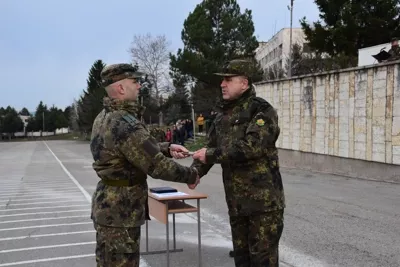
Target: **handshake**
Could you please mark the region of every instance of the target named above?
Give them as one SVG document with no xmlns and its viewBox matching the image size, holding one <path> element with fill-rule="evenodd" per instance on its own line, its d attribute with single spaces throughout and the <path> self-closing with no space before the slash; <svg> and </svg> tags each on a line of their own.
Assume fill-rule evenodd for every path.
<svg viewBox="0 0 400 267">
<path fill-rule="evenodd" d="M 175 144 L 171 144 L 169 150 L 170 148 L 170 153 L 173 158 L 178 159 L 186 158 L 190 156 L 202 162 L 203 163 L 205 163 L 206 148 L 203 148 L 194 152 L 190 152 L 183 146 Z M 188 187 L 193 190 L 200 182 L 200 178 L 198 174 L 195 184 L 188 184 Z"/>
</svg>

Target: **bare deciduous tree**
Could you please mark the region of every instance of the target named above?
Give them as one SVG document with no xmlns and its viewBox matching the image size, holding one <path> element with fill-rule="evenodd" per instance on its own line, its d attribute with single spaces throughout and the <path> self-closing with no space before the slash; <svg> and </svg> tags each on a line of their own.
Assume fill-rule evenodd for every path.
<svg viewBox="0 0 400 267">
<path fill-rule="evenodd" d="M 146 73 L 154 91 L 154 96 L 158 99 L 161 94 L 170 90 L 170 85 L 168 72 L 169 68 L 169 56 L 170 50 L 169 48 L 170 44 L 164 35 L 158 35 L 154 37 L 149 33 L 145 35 L 135 35 L 129 51 L 133 62 L 138 64 L 140 70 Z"/>
<path fill-rule="evenodd" d="M 69 119 L 70 125 L 69 125 L 72 130 L 74 131 L 78 131 L 79 129 L 79 110 L 78 112 L 79 106 L 79 101 L 75 99 L 74 99 L 73 103 L 71 106 L 70 114 L 69 115 L 70 117 L 66 119 Z"/>
</svg>

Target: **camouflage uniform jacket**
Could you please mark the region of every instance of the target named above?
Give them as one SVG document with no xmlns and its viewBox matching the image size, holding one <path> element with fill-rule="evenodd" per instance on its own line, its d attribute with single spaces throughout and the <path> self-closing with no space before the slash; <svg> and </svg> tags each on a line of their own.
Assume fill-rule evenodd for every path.
<svg viewBox="0 0 400 267">
<path fill-rule="evenodd" d="M 400 47 L 396 46 L 392 47 L 388 52 L 390 55 L 390 57 L 386 60 L 389 61 L 394 61 L 400 59 Z"/>
<path fill-rule="evenodd" d="M 142 225 L 147 217 L 149 220 L 147 205 L 148 191 L 147 174 L 154 178 L 184 183 L 194 183 L 198 172 L 192 168 L 182 166 L 174 161 L 169 154 L 169 142 L 158 143 L 149 133 L 145 125 L 136 119 L 140 108 L 133 102 L 120 101 L 104 98 L 104 108 L 95 119 L 93 126 L 90 146 L 94 161 L 93 167 L 100 179 L 92 198 L 92 212 L 91 217 L 95 223 L 106 226 L 119 227 L 136 227 Z M 102 180 L 128 180 L 131 186 L 116 186 L 106 185 Z"/>
<path fill-rule="evenodd" d="M 227 103 L 221 107 L 207 134 L 208 139 L 205 165 L 195 160 L 192 165 L 198 168 L 200 177 L 206 175 L 212 166 L 217 163 L 221 164 L 227 204 L 230 216 L 246 216 L 285 208 L 285 199 L 283 185 L 279 168 L 278 152 L 275 144 L 280 132 L 276 110 L 266 101 L 256 97 L 253 89 L 249 89 L 235 102 Z"/>
</svg>

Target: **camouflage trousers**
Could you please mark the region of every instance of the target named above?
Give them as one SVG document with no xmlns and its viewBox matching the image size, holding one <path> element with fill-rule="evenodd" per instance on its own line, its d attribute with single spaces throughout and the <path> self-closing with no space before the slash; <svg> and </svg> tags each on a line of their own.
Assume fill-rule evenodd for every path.
<svg viewBox="0 0 400 267">
<path fill-rule="evenodd" d="M 279 266 L 279 243 L 283 230 L 283 210 L 279 210 L 271 212 L 257 215 L 245 216 L 231 216 L 230 220 L 234 252 L 234 261 L 236 267 L 275 267 Z"/>
<path fill-rule="evenodd" d="M 96 257 L 97 267 L 139 267 L 140 255 L 140 227 L 128 228 L 123 228 L 109 227 L 96 224 L 94 226 L 96 230 Z"/>
</svg>

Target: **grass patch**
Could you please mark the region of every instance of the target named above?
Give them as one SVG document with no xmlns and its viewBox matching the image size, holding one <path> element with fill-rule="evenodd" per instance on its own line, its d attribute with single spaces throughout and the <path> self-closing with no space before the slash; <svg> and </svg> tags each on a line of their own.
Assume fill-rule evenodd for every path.
<svg viewBox="0 0 400 267">
<path fill-rule="evenodd" d="M 202 148 L 205 147 L 206 143 L 206 138 L 204 137 L 200 137 L 196 136 L 196 140 L 194 142 L 190 143 L 185 143 L 185 147 L 190 151 L 194 151 L 193 152 Z"/>
</svg>

